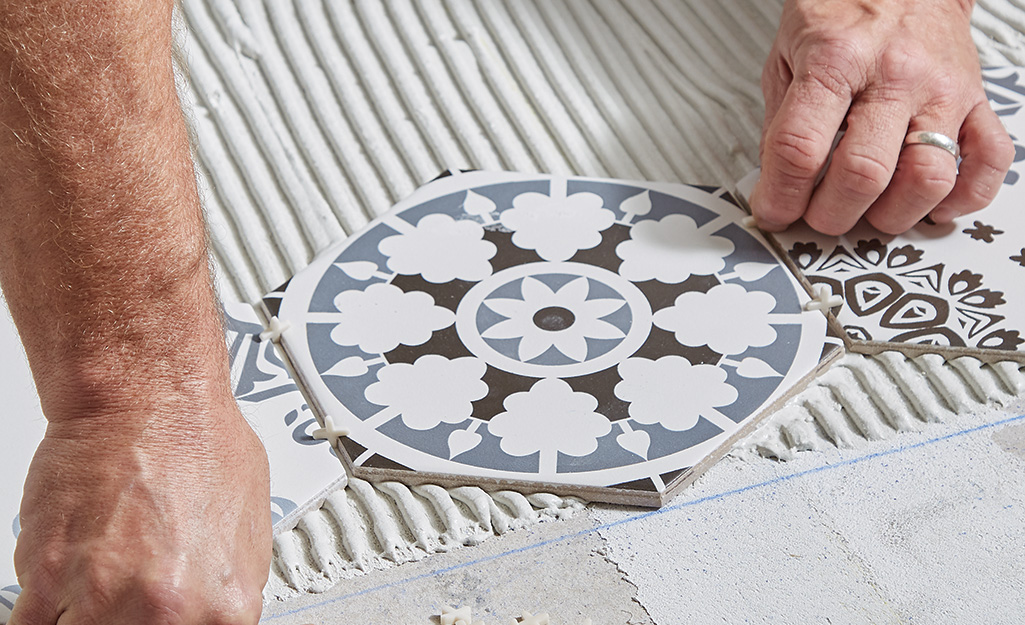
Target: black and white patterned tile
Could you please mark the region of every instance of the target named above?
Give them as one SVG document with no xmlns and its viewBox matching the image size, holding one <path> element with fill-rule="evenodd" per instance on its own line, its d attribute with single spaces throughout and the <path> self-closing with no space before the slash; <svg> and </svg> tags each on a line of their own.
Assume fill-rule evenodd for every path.
<svg viewBox="0 0 1025 625">
<path fill-rule="evenodd" d="M 922 223 L 901 236 L 886 235 L 861 222 L 845 236 L 833 237 L 814 232 L 802 222 L 775 236 L 797 267 L 813 284 L 824 285 L 846 301 L 835 313 L 855 350 L 901 349 L 910 352 L 933 351 L 953 355 L 975 355 L 989 360 L 1010 359 L 1025 360 L 1025 218 L 1022 174 L 1025 169 L 1025 82 L 1020 68 L 987 69 L 986 88 L 990 101 L 1014 140 L 1016 153 L 1014 162 L 994 203 L 983 211 L 963 216 L 951 224 Z"/>
</svg>

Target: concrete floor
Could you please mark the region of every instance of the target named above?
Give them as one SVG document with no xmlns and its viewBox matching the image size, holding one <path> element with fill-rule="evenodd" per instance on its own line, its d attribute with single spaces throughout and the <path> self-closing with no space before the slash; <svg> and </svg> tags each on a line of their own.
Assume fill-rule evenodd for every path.
<svg viewBox="0 0 1025 625">
<path fill-rule="evenodd" d="M 1025 402 L 966 415 L 921 431 L 843 451 L 803 452 L 786 464 L 762 458 L 726 457 L 668 507 L 656 512 L 596 505 L 568 520 L 549 522 L 487 541 L 482 544 L 344 581 L 328 592 L 267 605 L 263 622 L 287 624 L 360 622 L 365 624 L 436 623 L 443 606 L 471 606 L 474 618 L 484 623 L 508 623 L 523 612 L 550 614 L 552 625 L 579 624 L 589 618 L 594 624 L 757 623 L 1019 623 L 1025 607 L 1025 469 Z"/>
</svg>

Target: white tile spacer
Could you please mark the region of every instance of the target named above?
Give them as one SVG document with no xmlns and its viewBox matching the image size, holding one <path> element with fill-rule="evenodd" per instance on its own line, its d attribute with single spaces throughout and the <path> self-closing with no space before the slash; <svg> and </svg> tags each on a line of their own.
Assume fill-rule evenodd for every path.
<svg viewBox="0 0 1025 625">
<path fill-rule="evenodd" d="M 833 295 L 828 286 L 824 285 L 819 285 L 816 289 L 814 298 L 808 302 L 804 304 L 803 309 L 806 311 L 820 310 L 826 312 L 835 307 L 842 305 L 844 301 L 842 297 L 838 295 Z"/>
<path fill-rule="evenodd" d="M 757 229 L 758 227 L 757 221 L 754 216 L 748 215 L 741 219 L 740 223 L 744 228 L 751 229 Z"/>
<path fill-rule="evenodd" d="M 261 341 L 265 341 L 269 340 L 275 342 L 279 342 L 283 333 L 290 329 L 291 325 L 289 322 L 283 322 L 276 316 L 272 316 L 270 320 L 268 329 L 260 333 L 259 337 Z"/>
<path fill-rule="evenodd" d="M 533 615 L 525 610 L 521 616 L 519 622 L 512 618 L 510 625 L 550 625 L 550 619 L 548 613 L 541 613 L 537 615 Z"/>
<path fill-rule="evenodd" d="M 325 440 L 329 441 L 332 447 L 336 447 L 339 439 L 348 436 L 351 432 L 346 428 L 337 426 L 330 415 L 324 415 L 324 426 L 313 431 L 310 435 L 317 440 Z M 468 620 L 466 625 L 470 625 Z"/>
<path fill-rule="evenodd" d="M 440 617 L 440 621 L 441 625 L 471 625 L 472 618 L 471 615 L 471 609 L 468 605 L 458 608 L 453 608 L 445 606 L 442 610 Z"/>
</svg>

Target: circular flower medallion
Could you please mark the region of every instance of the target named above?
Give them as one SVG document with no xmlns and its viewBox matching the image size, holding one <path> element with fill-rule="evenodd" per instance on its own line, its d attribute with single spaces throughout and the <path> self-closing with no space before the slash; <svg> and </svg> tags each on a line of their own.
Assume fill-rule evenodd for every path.
<svg viewBox="0 0 1025 625">
<path fill-rule="evenodd" d="M 652 315 L 649 301 L 636 286 L 613 272 L 592 265 L 568 262 L 540 262 L 516 266 L 497 273 L 473 286 L 462 300 L 456 312 L 456 329 L 463 344 L 475 355 L 491 365 L 506 372 L 534 378 L 581 376 L 608 368 L 636 351 L 649 336 Z"/>
<path fill-rule="evenodd" d="M 766 405 L 818 365 L 825 333 L 824 316 L 802 312 L 803 293 L 763 240 L 740 224 L 745 214 L 718 192 L 690 187 L 478 173 L 438 180 L 322 257 L 288 283 L 277 314 L 293 324 L 282 342 L 319 408 L 351 432 L 341 446 L 357 469 L 407 470 L 590 486 L 661 489 L 666 481 L 722 445 Z"/>
</svg>

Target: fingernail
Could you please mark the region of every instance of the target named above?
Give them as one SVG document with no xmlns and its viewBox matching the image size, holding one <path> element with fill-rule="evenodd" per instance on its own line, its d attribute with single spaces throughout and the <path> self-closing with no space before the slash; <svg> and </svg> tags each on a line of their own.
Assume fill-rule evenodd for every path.
<svg viewBox="0 0 1025 625">
<path fill-rule="evenodd" d="M 932 211 L 928 216 L 937 224 L 946 224 L 961 216 L 961 213 L 955 207 L 947 206 L 940 206 Z"/>
<path fill-rule="evenodd" d="M 786 229 L 787 225 L 778 223 L 758 215 L 760 211 L 760 205 L 759 198 L 760 194 L 761 180 L 759 180 L 752 191 L 749 201 L 750 206 L 758 228 L 764 231 L 773 232 L 778 232 Z"/>
</svg>

